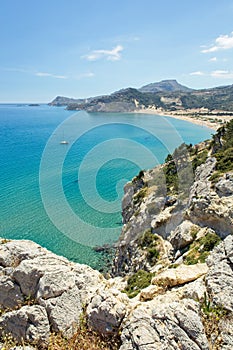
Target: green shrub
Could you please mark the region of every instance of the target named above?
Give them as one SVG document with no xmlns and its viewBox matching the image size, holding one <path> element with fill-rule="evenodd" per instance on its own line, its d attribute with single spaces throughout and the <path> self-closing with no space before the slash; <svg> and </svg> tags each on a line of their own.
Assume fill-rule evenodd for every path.
<svg viewBox="0 0 233 350">
<path fill-rule="evenodd" d="M 208 156 L 208 152 L 207 150 L 203 150 L 202 152 L 197 153 L 195 157 L 193 158 L 192 163 L 194 171 L 198 166 L 199 166 L 204 163 L 205 163 L 206 160 Z"/>
<path fill-rule="evenodd" d="M 155 234 L 152 233 L 151 229 L 146 229 L 148 230 L 145 230 L 139 242 L 139 246 L 142 248 L 152 246 L 158 238 Z"/>
<path fill-rule="evenodd" d="M 217 158 L 216 170 L 217 170 L 224 173 L 224 172 L 233 170 L 233 147 L 232 147 L 225 150 L 223 150 L 215 154 L 216 160 Z"/>
<path fill-rule="evenodd" d="M 137 183 L 139 181 L 143 179 L 144 173 L 145 170 L 140 170 L 139 174 L 134 177 L 132 181 L 133 183 Z"/>
<path fill-rule="evenodd" d="M 133 200 L 134 204 L 136 204 L 141 203 L 141 202 L 145 197 L 147 193 L 147 187 L 146 189 L 145 187 L 141 189 L 134 195 Z"/>
<path fill-rule="evenodd" d="M 216 170 L 213 174 L 212 176 L 211 174 L 210 181 L 214 184 L 216 184 L 218 181 L 222 174 L 221 172 L 217 171 Z"/>
<path fill-rule="evenodd" d="M 191 265 L 199 263 L 204 263 L 210 252 L 221 240 L 219 236 L 217 234 L 208 232 L 207 235 L 192 243 L 189 247 L 189 252 L 185 259 L 184 263 L 188 265 Z"/>
<path fill-rule="evenodd" d="M 210 299 L 209 300 L 206 293 L 205 293 L 203 302 L 201 305 L 202 321 L 209 344 L 213 344 L 214 346 L 210 348 L 218 350 L 222 349 L 223 341 L 221 334 L 222 332 L 222 326 L 226 320 L 227 323 L 227 321 L 233 323 L 231 322 L 233 321 L 228 319 L 229 312 L 222 307 L 216 305 L 212 303 Z M 214 341 L 214 345 L 213 343 L 213 339 L 216 339 Z M 220 327 L 220 323 L 221 321 L 221 325 Z M 213 337 L 214 334 L 214 338 Z"/>
<path fill-rule="evenodd" d="M 203 245 L 203 251 L 209 252 L 209 251 L 213 250 L 213 249 L 221 240 L 219 236 L 214 233 L 208 233 L 207 235 L 200 239 L 200 245 Z"/>
<path fill-rule="evenodd" d="M 134 297 L 143 289 L 150 285 L 151 279 L 153 275 L 152 273 L 142 270 L 140 270 L 136 272 L 136 273 L 129 277 L 126 288 L 122 291 L 127 294 L 129 298 L 133 298 Z"/>
<path fill-rule="evenodd" d="M 157 247 L 152 247 L 148 249 L 148 251 L 147 255 L 148 259 L 151 264 L 155 264 L 159 257 L 159 251 L 155 248 Z"/>
<path fill-rule="evenodd" d="M 147 229 L 143 234 L 138 243 L 139 245 L 142 249 L 146 249 L 147 254 L 146 256 L 150 264 L 155 264 L 159 257 L 159 252 L 157 248 L 156 248 L 158 241 L 158 236 L 152 233 L 151 230 L 152 229 Z"/>
</svg>

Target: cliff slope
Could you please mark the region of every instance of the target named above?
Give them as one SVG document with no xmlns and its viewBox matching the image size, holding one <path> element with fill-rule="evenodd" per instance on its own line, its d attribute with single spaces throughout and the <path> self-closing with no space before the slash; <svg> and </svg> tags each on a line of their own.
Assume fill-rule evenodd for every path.
<svg viewBox="0 0 233 350">
<path fill-rule="evenodd" d="M 193 147 L 182 145 L 173 154 L 168 156 L 165 164 L 149 171 L 142 171 L 125 188 L 125 195 L 122 202 L 124 225 L 117 249 L 113 267 L 114 278 L 106 279 L 98 272 L 87 266 L 70 262 L 29 241 L 20 241 L 0 240 L 0 347 L 8 349 L 21 349 L 20 344 L 27 349 L 54 349 L 50 346 L 51 334 L 60 334 L 65 339 L 75 336 L 80 329 L 80 325 L 85 319 L 89 328 L 100 334 L 113 339 L 118 338 L 118 350 L 175 350 L 179 349 L 192 350 L 229 350 L 233 348 L 233 204 L 233 168 L 232 163 L 233 137 L 233 121 L 218 130 L 212 140 Z M 9 343 L 9 334 L 13 337 L 16 347 Z M 113 340 L 109 345 L 108 349 L 117 349 Z M 72 349 L 79 349 L 78 345 Z"/>
</svg>

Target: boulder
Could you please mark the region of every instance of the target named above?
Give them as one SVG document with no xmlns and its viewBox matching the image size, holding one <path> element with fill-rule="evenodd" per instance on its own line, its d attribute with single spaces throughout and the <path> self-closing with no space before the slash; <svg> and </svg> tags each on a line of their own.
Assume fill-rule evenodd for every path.
<svg viewBox="0 0 233 350">
<path fill-rule="evenodd" d="M 34 305 L 32 306 L 24 306 L 17 310 L 5 313 L 0 318 L 0 333 L 1 335 L 10 333 L 14 339 L 16 339 L 20 344 L 23 341 L 40 345 L 46 343 L 48 340 L 50 332 L 50 327 L 45 308 L 38 305 Z"/>
<path fill-rule="evenodd" d="M 147 310 L 142 307 L 135 310 L 131 316 L 124 322 L 123 329 L 121 337 L 122 343 L 120 350 L 132 350 L 136 349 L 141 350 L 158 350 L 162 349 L 160 339 L 160 335 L 153 326 L 154 324 L 151 313 Z M 173 348 L 167 348 L 170 350 Z"/>
<path fill-rule="evenodd" d="M 163 271 L 155 276 L 152 280 L 152 284 L 164 287 L 164 288 L 169 287 L 173 287 L 178 285 L 182 285 L 188 282 L 194 281 L 203 275 L 207 273 L 208 269 L 207 265 L 204 263 L 197 263 L 199 264 L 191 265 L 180 265 L 176 268 L 171 268 L 164 271 Z"/>
<path fill-rule="evenodd" d="M 184 298 L 188 298 L 202 302 L 204 302 L 205 296 L 207 291 L 206 290 L 205 282 L 204 280 L 205 276 L 203 276 L 192 282 L 191 282 L 184 286 L 182 290 L 182 295 Z"/>
<path fill-rule="evenodd" d="M 72 271 L 68 271 L 67 269 L 62 270 L 58 271 L 57 270 L 49 272 L 45 272 L 43 276 L 40 279 L 38 283 L 36 297 L 45 299 L 52 298 L 59 296 L 66 291 L 74 287 L 75 285 L 75 275 Z"/>
<path fill-rule="evenodd" d="M 48 254 L 48 251 L 37 244 L 31 241 L 25 240 L 7 240 L 3 241 L 2 239 L 2 243 L 0 245 L 0 265 L 6 267 L 15 267 L 19 265 L 22 260 L 29 259 L 37 257 L 35 256 L 43 255 L 47 252 Z"/>
<path fill-rule="evenodd" d="M 156 296 L 159 294 L 163 293 L 164 290 L 163 287 L 161 287 L 157 285 L 149 285 L 149 286 L 143 289 L 140 293 L 139 297 L 140 301 L 146 301 L 151 300 Z"/>
<path fill-rule="evenodd" d="M 66 291 L 62 293 L 62 295 L 55 298 L 45 299 L 47 300 L 39 299 L 39 303 L 44 306 L 47 312 L 52 332 L 60 332 L 66 336 L 71 337 L 77 329 L 80 322 L 80 319 L 83 313 L 82 304 L 80 298 L 80 294 L 78 289 L 75 285 L 75 287 Z"/>
<path fill-rule="evenodd" d="M 205 350 L 209 350 L 209 345 L 207 339 L 205 335 L 204 328 L 201 319 L 199 305 L 190 299 L 185 299 L 179 302 L 175 302 L 169 305 L 161 306 L 161 310 L 154 310 L 152 318 L 157 322 L 155 324 L 161 329 L 160 322 L 164 323 L 167 327 L 167 329 L 173 339 L 181 349 L 199 350 L 200 349 Z M 175 347 L 176 350 L 179 347 Z M 166 338 L 169 339 L 169 336 Z"/>
<path fill-rule="evenodd" d="M 215 186 L 217 194 L 221 197 L 224 196 L 232 196 L 233 194 L 233 174 L 226 174 L 225 177 L 221 178 L 216 184 Z"/>
<path fill-rule="evenodd" d="M 23 302 L 24 298 L 22 293 L 21 292 L 20 288 L 10 276 L 7 276 L 3 275 L 1 276 L 0 277 L 0 308 L 8 308 L 12 309 L 18 306 Z"/>
<path fill-rule="evenodd" d="M 232 297 L 233 293 L 233 274 L 232 270 L 233 262 L 233 236 L 229 235 L 227 238 L 216 247 L 207 259 L 207 265 L 209 266 L 209 270 L 206 276 L 206 284 L 207 290 L 214 304 L 227 310 L 233 313 L 233 301 Z"/>
<path fill-rule="evenodd" d="M 72 267 L 72 271 L 75 275 L 75 284 L 79 290 L 80 294 L 80 297 L 83 305 L 87 305 L 91 300 L 100 286 L 103 288 L 107 285 L 107 281 L 99 271 L 94 270 L 90 267 L 86 265 L 82 264 L 73 264 Z"/>
<path fill-rule="evenodd" d="M 51 253 L 46 254 L 48 255 L 44 255 L 33 258 L 35 259 L 24 260 L 16 267 L 13 273 L 13 277 L 19 285 L 24 295 L 33 297 L 36 295 L 40 278 L 42 277 L 44 273 L 53 272 L 62 273 L 64 274 L 70 272 L 69 262 L 65 258 L 59 257 Z"/>
<path fill-rule="evenodd" d="M 208 350 L 209 346 L 208 343 L 201 320 L 200 311 L 197 303 L 190 299 L 185 299 L 179 302 L 175 302 L 157 305 L 156 309 L 152 310 L 143 306 L 137 308 L 124 323 L 121 339 L 123 344 L 120 348 L 120 350 L 131 350 L 135 349 L 142 350 L 175 350 L 179 349 L 192 350 Z"/>
<path fill-rule="evenodd" d="M 195 234 L 198 231 L 199 227 L 191 222 L 187 220 L 185 220 L 173 231 L 171 233 L 169 237 L 168 236 L 168 240 L 172 245 L 175 250 L 177 250 L 181 249 L 185 247 L 189 244 L 192 243 L 195 238 Z"/>
<path fill-rule="evenodd" d="M 118 290 L 111 289 L 107 290 L 100 290 L 93 298 L 91 302 L 88 306 L 86 312 L 89 326 L 102 334 L 110 334 L 115 332 L 117 333 L 122 321 L 126 314 L 129 310 L 129 299 L 125 294 L 121 293 Z"/>
</svg>

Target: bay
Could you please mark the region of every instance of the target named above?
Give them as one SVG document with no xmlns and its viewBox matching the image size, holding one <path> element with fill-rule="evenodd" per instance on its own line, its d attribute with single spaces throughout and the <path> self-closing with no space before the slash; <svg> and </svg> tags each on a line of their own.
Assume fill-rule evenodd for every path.
<svg viewBox="0 0 233 350">
<path fill-rule="evenodd" d="M 66 111 L 61 107 L 52 107 L 45 105 L 31 107 L 27 105 L 0 105 L 0 134 L 1 138 L 0 149 L 0 200 L 1 204 L 0 233 L 2 237 L 16 239 L 30 239 L 53 251 L 74 261 L 87 264 L 100 270 L 106 262 L 105 256 L 93 250 L 93 246 L 113 243 L 117 240 L 121 229 L 121 201 L 123 193 L 123 185 L 138 173 L 140 169 L 147 169 L 163 162 L 167 154 L 172 152 L 182 142 L 195 144 L 210 137 L 213 130 L 172 118 L 140 114 L 92 113 Z M 64 138 L 69 144 L 59 144 Z"/>
</svg>

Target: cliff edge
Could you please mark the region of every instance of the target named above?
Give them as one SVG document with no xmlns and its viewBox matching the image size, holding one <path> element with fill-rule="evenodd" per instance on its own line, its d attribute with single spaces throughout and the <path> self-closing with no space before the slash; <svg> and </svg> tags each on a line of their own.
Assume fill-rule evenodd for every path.
<svg viewBox="0 0 233 350">
<path fill-rule="evenodd" d="M 179 349 L 194 350 L 220 349 L 229 350 L 233 348 L 233 191 L 233 168 L 232 163 L 233 137 L 233 121 L 218 130 L 212 140 L 194 146 L 181 145 L 173 154 L 168 156 L 164 164 L 148 171 L 142 171 L 126 186 L 122 205 L 124 226 L 118 244 L 112 270 L 112 278 L 106 279 L 98 272 L 85 265 L 74 263 L 56 255 L 30 241 L 0 240 L 0 341 L 2 349 L 56 349 L 51 346 L 51 337 L 57 334 L 66 339 L 70 339 L 80 332 L 80 328 L 84 318 L 88 328 L 103 336 L 116 340 L 109 343 L 105 349 L 135 350 L 175 350 Z M 8 341 L 10 335 L 14 341 L 14 345 Z"/>
</svg>

